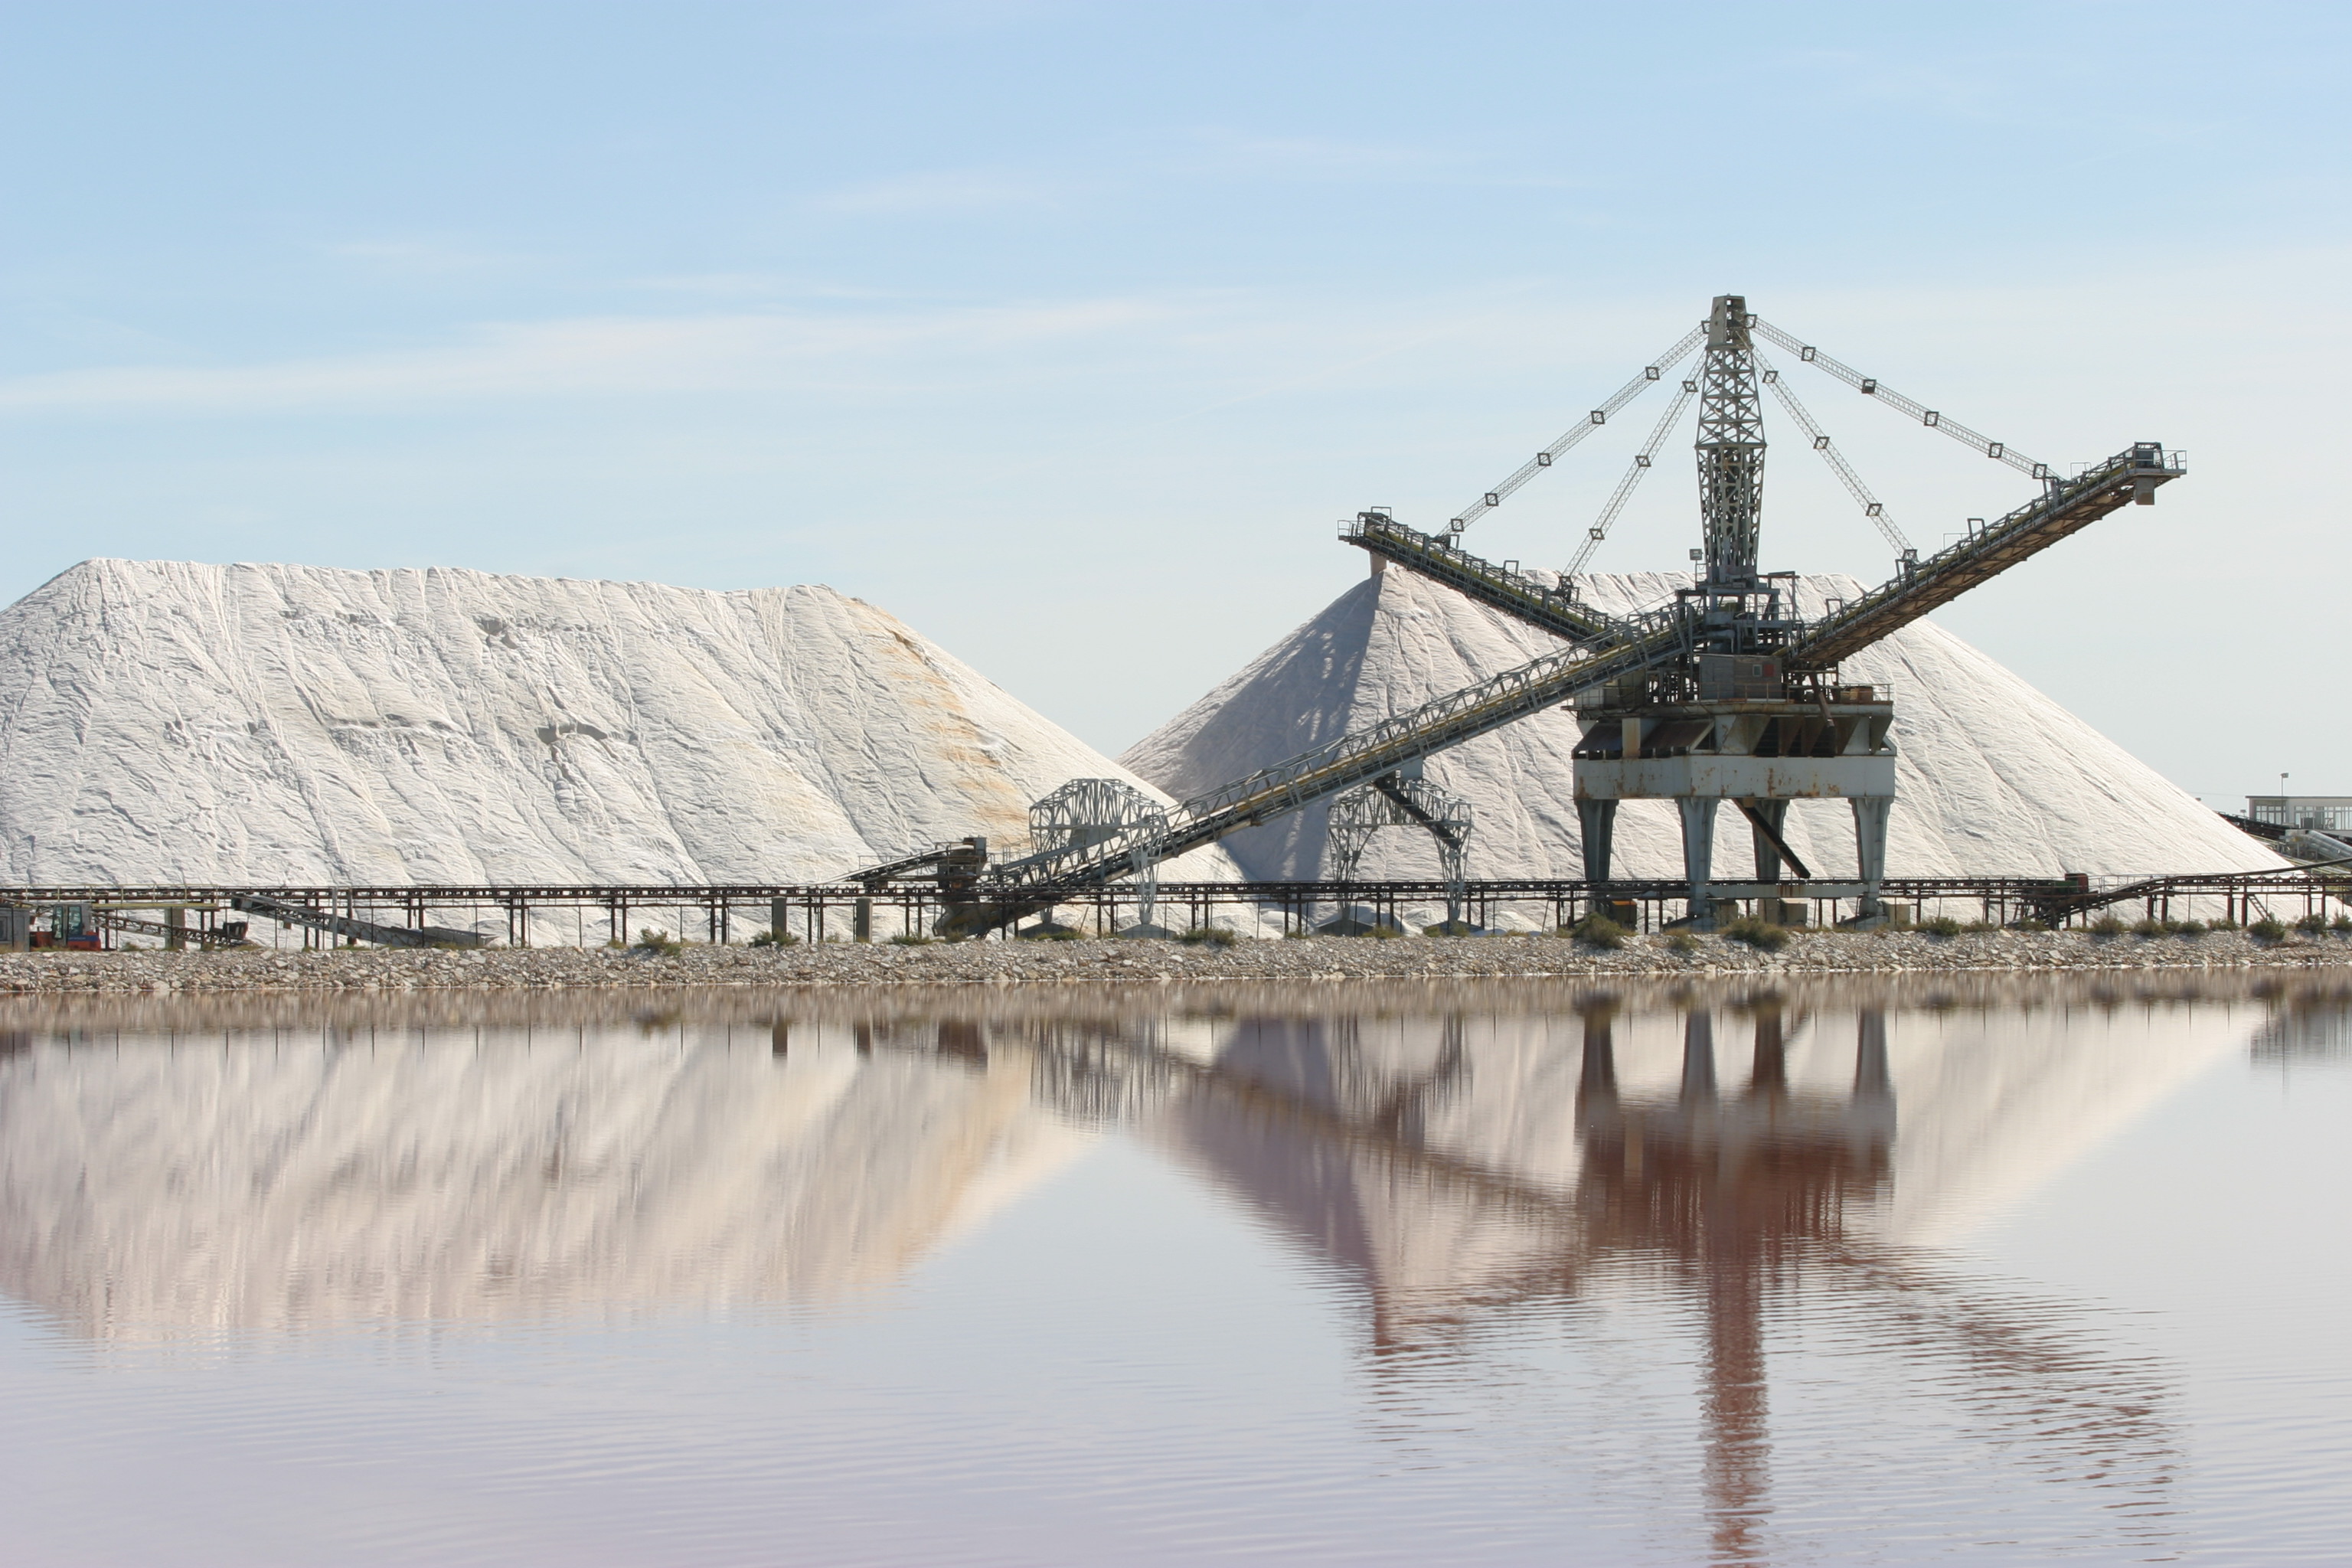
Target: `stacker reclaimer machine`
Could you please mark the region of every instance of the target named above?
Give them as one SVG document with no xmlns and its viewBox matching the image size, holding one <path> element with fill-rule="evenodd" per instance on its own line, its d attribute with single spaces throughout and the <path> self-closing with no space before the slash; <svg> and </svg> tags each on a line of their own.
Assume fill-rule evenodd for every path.
<svg viewBox="0 0 2352 1568">
<path fill-rule="evenodd" d="M 1770 913 L 1795 898 L 1853 900 L 1862 921 L 1876 921 L 1895 776 L 1892 701 L 1872 687 L 1840 680 L 1840 661 L 2127 503 L 2152 504 L 2157 489 L 2185 472 L 2179 454 L 2144 440 L 2067 477 L 1865 376 L 1750 312 L 1742 295 L 1723 295 L 1702 321 L 1576 425 L 1433 533 L 1419 532 L 1376 508 L 1341 523 L 1344 541 L 1561 639 L 1560 648 L 1157 813 L 1123 802 L 1116 820 L 1068 822 L 1069 807 L 1107 791 L 1056 792 L 1056 830 L 1022 858 L 991 866 L 984 838 L 964 839 L 850 876 L 874 889 L 906 877 L 938 878 L 946 907 L 940 934 L 978 935 L 1227 836 L 1347 790 L 1393 802 L 1410 797 L 1421 759 L 1548 708 L 1572 703 L 1582 726 L 1573 764 L 1587 881 L 1608 883 L 1615 808 L 1625 798 L 1672 798 L 1680 811 L 1691 922 L 1711 924 L 1723 900 L 1755 900 Z M 2033 499 L 1923 559 L 1757 345 L 1759 340 L 2037 482 Z M 1797 613 L 1793 573 L 1765 573 L 1759 564 L 1765 441 L 1760 398 L 1768 388 L 1897 554 L 1894 577 L 1809 622 Z M 1679 388 L 1568 567 L 1554 578 L 1481 558 L 1461 547 L 1462 533 L 1657 383 Z M 1574 580 L 1694 400 L 1702 535 L 1694 583 L 1664 605 L 1632 616 L 1608 614 L 1579 599 Z M 1845 798 L 1855 816 L 1858 878 L 1851 884 L 1818 881 L 1781 834 L 1792 799 Z M 1748 821 L 1755 852 L 1753 880 L 1717 880 L 1712 859 L 1713 826 L 1727 800 Z M 1454 862 L 1467 819 L 1437 837 Z"/>
</svg>

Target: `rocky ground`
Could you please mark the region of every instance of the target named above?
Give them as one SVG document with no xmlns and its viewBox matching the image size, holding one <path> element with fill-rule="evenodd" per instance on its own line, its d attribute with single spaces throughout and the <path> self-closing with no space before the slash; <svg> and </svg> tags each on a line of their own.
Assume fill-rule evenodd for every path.
<svg viewBox="0 0 2352 1568">
<path fill-rule="evenodd" d="M 1165 941 L 1003 942 L 765 948 L 688 946 L 675 952 L 614 949 L 237 951 L 213 953 L 150 952 L 0 953 L 0 993 L 494 990 L 719 985 L 840 985 L 1185 981 L 1315 981 L 1777 973 L 1811 974 L 1967 972 L 2299 969 L 2352 965 L 2352 935 L 2295 933 L 2270 942 L 2236 931 L 2152 937 L 2001 931 L 1948 935 L 1895 931 L 1796 933 L 1776 952 L 1720 937 L 1634 937 L 1614 952 L 1553 936 L 1254 941 L 1222 948 Z"/>
</svg>

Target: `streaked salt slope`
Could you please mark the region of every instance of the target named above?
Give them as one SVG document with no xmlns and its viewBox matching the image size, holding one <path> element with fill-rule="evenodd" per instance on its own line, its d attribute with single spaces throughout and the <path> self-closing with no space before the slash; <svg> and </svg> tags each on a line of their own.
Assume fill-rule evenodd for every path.
<svg viewBox="0 0 2352 1568">
<path fill-rule="evenodd" d="M 2261 868 L 2285 863 L 1981 652 L 1930 622 L 1916 622 L 1845 665 L 1850 677 L 1891 687 L 1896 701 L 1899 791 L 1887 858 L 1892 875 L 2108 873 Z M 1558 641 L 1404 572 L 1391 570 L 1358 585 L 1122 756 L 1124 764 L 1179 797 L 1201 791 L 1557 648 Z M 1428 763 L 1430 778 L 1472 802 L 1477 816 L 1469 858 L 1472 877 L 1580 876 L 1570 756 L 1579 731 L 1570 712 L 1556 709 L 1445 752 Z M 1253 877 L 1312 875 L 1321 864 L 1326 812 L 1320 805 L 1225 841 Z M 1618 874 L 1668 877 L 1680 873 L 1679 829 L 1669 802 L 1631 802 L 1620 811 Z M 1788 836 L 1817 873 L 1853 872 L 1851 812 L 1841 803 L 1797 803 Z M 1650 606 L 1690 580 L 1672 574 L 1580 578 L 1588 599 L 1608 610 Z M 1436 855 L 1423 835 L 1380 834 L 1365 858 L 1365 875 L 1434 876 Z M 1717 867 L 1744 866 L 1747 833 L 1729 811 L 1717 825 Z M 1825 575 L 1803 581 L 1801 612 L 1818 615 L 1824 596 L 1859 592 L 1853 579 Z"/>
<path fill-rule="evenodd" d="M 1074 776 L 1131 776 L 882 611 L 822 585 L 721 593 L 638 584 L 503 576 L 457 570 L 378 571 L 94 560 L 69 570 L 0 614 L 0 877 L 12 881 L 677 882 L 818 880 L 935 840 L 982 831 L 1001 846 L 1024 840 L 1028 804 Z M 1232 864 L 1213 849 L 1180 862 L 1175 875 L 1230 879 Z"/>
</svg>

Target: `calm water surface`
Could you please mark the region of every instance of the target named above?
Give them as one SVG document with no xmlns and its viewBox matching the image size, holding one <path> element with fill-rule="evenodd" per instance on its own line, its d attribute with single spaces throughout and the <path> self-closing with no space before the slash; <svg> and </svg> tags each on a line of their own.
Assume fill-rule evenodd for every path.
<svg viewBox="0 0 2352 1568">
<path fill-rule="evenodd" d="M 0 1026 L 0 1562 L 37 1564 L 1484 1563 L 2335 1562 L 2352 1554 L 2351 992 L 2337 984 L 2165 979 L 1599 990 L 1559 984 L 874 994 L 5 1004 Z"/>
</svg>

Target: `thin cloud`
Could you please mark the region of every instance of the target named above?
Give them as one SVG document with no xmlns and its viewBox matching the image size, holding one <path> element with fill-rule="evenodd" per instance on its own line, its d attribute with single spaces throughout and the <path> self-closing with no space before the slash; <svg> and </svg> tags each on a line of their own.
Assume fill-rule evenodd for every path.
<svg viewBox="0 0 2352 1568">
<path fill-rule="evenodd" d="M 128 366 L 48 374 L 0 381 L 0 413 L 152 409 L 227 412 L 262 408 L 770 390 L 841 379 L 847 365 L 862 376 L 893 357 L 988 353 L 1116 333 L 1166 316 L 1171 307 L 1148 301 L 1109 300 L 884 316 L 757 314 L 649 318 L 606 317 L 486 326 L 464 342 L 422 349 L 301 359 L 238 366 Z"/>
<path fill-rule="evenodd" d="M 328 257 L 377 271 L 412 277 L 436 278 L 472 276 L 490 272 L 509 272 L 531 264 L 527 258 L 470 247 L 452 241 L 415 237 L 352 240 L 330 243 L 319 247 Z"/>
<path fill-rule="evenodd" d="M 1460 160 L 1424 148 L 1330 138 L 1261 136 L 1212 127 L 1192 133 L 1195 153 L 1186 161 L 1197 173 L 1240 173 L 1273 177 L 1359 181 L 1406 178 L 1425 179 L 1456 169 Z"/>
</svg>

